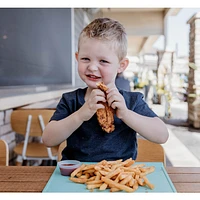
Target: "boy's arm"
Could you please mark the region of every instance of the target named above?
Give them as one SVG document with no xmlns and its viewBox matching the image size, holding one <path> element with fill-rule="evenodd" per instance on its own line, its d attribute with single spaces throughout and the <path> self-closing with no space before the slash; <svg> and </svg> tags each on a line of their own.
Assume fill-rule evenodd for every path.
<svg viewBox="0 0 200 200">
<path fill-rule="evenodd" d="M 62 120 L 56 121 L 51 121 L 46 127 L 43 133 L 42 139 L 45 145 L 51 147 L 49 146 L 54 146 L 58 145 L 68 138 L 84 121 L 88 121 L 96 112 L 99 109 L 104 107 L 103 105 L 98 103 L 100 101 L 105 102 L 105 95 L 101 90 L 97 89 L 93 89 L 91 93 L 81 108 Z"/>
<path fill-rule="evenodd" d="M 166 126 L 162 120 L 157 117 L 149 117 L 143 116 L 132 111 L 127 109 L 122 118 L 120 119 L 125 123 L 129 126 L 129 127 L 133 129 L 142 136 L 151 141 L 156 143 L 160 143 L 161 144 L 166 142 L 169 136 L 169 134 Z"/>
<path fill-rule="evenodd" d="M 79 114 L 79 110 L 69 116 L 61 120 L 57 121 L 53 120 L 47 124 L 43 133 L 42 138 L 44 144 L 49 147 L 58 145 L 68 138 L 83 122 Z"/>
<path fill-rule="evenodd" d="M 109 105 L 114 109 L 116 109 L 116 116 L 119 118 L 126 124 L 131 128 L 144 137 L 149 140 L 156 143 L 164 143 L 167 141 L 169 134 L 166 126 L 162 120 L 161 120 L 157 117 L 150 117 L 144 116 L 133 111 L 127 108 L 126 103 L 124 98 L 115 87 L 111 87 L 107 92 L 107 97 Z M 143 96 L 138 94 L 137 99 L 136 108 L 137 106 L 137 111 L 142 110 L 148 109 L 146 105 L 147 105 L 142 99 Z"/>
</svg>

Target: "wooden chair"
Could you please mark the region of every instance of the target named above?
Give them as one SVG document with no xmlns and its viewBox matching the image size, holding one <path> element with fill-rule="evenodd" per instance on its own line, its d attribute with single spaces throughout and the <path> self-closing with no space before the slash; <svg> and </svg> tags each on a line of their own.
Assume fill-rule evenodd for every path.
<svg viewBox="0 0 200 200">
<path fill-rule="evenodd" d="M 67 144 L 66 140 L 64 141 L 59 145 L 58 152 L 58 160 L 56 161 L 60 161 L 62 158 L 62 153 L 63 149 L 67 146 Z"/>
<path fill-rule="evenodd" d="M 0 140 L 0 166 L 8 166 L 9 164 L 8 165 L 9 161 L 9 150 L 7 142 L 1 139 Z"/>
<path fill-rule="evenodd" d="M 164 150 L 162 146 L 160 144 L 154 143 L 144 139 L 138 138 L 138 153 L 137 157 L 136 162 L 163 162 L 163 163 L 165 167 L 166 161 Z M 62 157 L 61 155 L 62 151 L 67 144 L 66 145 L 66 140 L 59 145 L 58 156 L 58 161 L 60 161 Z"/>
<path fill-rule="evenodd" d="M 25 110 L 22 109 L 18 110 L 14 110 L 11 115 L 11 124 L 13 131 L 24 136 L 24 141 L 16 145 L 15 149 L 14 147 L 14 152 L 18 155 L 22 157 L 23 165 L 24 161 L 31 160 L 40 160 L 38 161 L 47 160 L 53 160 L 57 161 L 58 146 L 50 148 L 46 147 L 42 142 L 41 137 L 46 124 L 48 123 L 55 110 L 45 110 L 39 109 L 31 110 L 27 109 Z M 37 141 L 36 141 L 29 139 L 34 137 L 39 138 L 39 142 Z"/>
<path fill-rule="evenodd" d="M 166 166 L 166 160 L 164 150 L 162 146 L 162 145 L 155 143 L 149 141 L 145 139 L 138 138 L 138 154 L 136 160 L 136 162 L 163 162 L 164 166 Z"/>
</svg>

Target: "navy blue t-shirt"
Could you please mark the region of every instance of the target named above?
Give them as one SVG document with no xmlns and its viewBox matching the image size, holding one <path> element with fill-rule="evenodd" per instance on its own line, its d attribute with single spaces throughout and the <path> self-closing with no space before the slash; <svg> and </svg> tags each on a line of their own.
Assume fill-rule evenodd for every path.
<svg viewBox="0 0 200 200">
<path fill-rule="evenodd" d="M 136 132 L 128 126 L 120 119 L 115 116 L 114 117 L 115 130 L 110 133 L 104 132 L 98 123 L 96 113 L 90 120 L 83 122 L 81 126 L 70 135 L 67 140 L 67 144 L 66 148 L 62 152 L 62 160 L 71 159 L 88 162 L 98 162 L 104 159 L 109 160 L 126 159 L 131 158 L 135 160 L 137 156 L 137 145 Z M 63 94 L 61 100 L 57 106 L 56 110 L 51 119 L 57 121 L 67 117 L 79 109 L 85 102 L 84 98 L 87 88 L 82 89 L 78 89 L 74 91 Z M 127 108 L 141 115 L 151 117 L 156 117 L 157 115 L 149 108 L 147 104 L 143 99 L 143 95 L 138 92 L 129 92 L 122 90 L 118 90 L 123 96 L 126 102 Z"/>
</svg>

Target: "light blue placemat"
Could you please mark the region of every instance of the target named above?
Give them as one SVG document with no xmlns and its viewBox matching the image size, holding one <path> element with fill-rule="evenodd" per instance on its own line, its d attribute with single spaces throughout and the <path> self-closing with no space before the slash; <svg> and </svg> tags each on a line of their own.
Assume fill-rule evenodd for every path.
<svg viewBox="0 0 200 200">
<path fill-rule="evenodd" d="M 176 190 L 163 165 L 163 163 L 159 162 L 141 162 L 144 163 L 146 167 L 147 166 L 155 166 L 155 171 L 152 173 L 147 175 L 147 177 L 150 182 L 150 183 L 154 184 L 155 188 L 152 190 L 145 186 L 141 187 L 140 185 L 139 188 L 134 192 L 146 193 L 150 193 L 155 192 L 159 193 L 164 192 L 176 192 Z M 71 192 L 76 193 L 81 192 L 79 193 L 86 192 L 91 192 L 87 189 L 85 184 L 81 184 L 75 183 L 69 180 L 69 176 L 62 176 L 60 173 L 59 167 L 57 166 L 49 180 L 43 191 L 44 192 Z M 96 189 L 94 192 L 109 192 L 109 189 L 108 189 L 104 191 L 100 191 Z M 138 163 L 134 163 L 136 164 L 140 164 L 139 161 Z M 90 163 L 84 163 L 87 164 L 92 164 Z"/>
</svg>

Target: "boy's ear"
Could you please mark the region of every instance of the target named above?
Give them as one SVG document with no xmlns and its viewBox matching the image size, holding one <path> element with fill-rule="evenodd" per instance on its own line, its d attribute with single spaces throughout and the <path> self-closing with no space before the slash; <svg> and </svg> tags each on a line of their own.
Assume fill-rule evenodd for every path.
<svg viewBox="0 0 200 200">
<path fill-rule="evenodd" d="M 75 52 L 75 56 L 77 61 L 78 61 L 78 52 Z"/>
<path fill-rule="evenodd" d="M 117 72 L 120 73 L 124 71 L 127 67 L 129 63 L 129 59 L 127 58 L 125 58 L 121 60 L 120 63 L 120 67 L 119 67 Z"/>
</svg>

